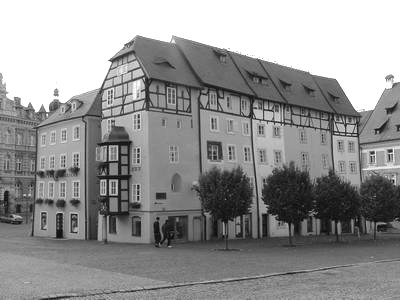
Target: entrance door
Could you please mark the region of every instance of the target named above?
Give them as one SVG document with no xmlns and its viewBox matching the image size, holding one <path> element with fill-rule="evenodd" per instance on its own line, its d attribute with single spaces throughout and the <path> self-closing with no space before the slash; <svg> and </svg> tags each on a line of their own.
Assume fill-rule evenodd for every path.
<svg viewBox="0 0 400 300">
<path fill-rule="evenodd" d="M 4 194 L 4 211 L 5 215 L 7 215 L 9 211 L 9 191 L 5 191 Z"/>
<path fill-rule="evenodd" d="M 262 237 L 267 237 L 268 235 L 268 214 L 262 214 Z"/>
<path fill-rule="evenodd" d="M 56 238 L 63 238 L 63 224 L 64 222 L 63 217 L 63 213 L 57 213 L 56 216 Z"/>
<path fill-rule="evenodd" d="M 175 239 L 180 240 L 188 240 L 188 217 L 186 216 L 171 216 L 173 217 L 168 217 L 169 222 L 171 223 L 174 228 L 175 232 Z"/>
<path fill-rule="evenodd" d="M 193 218 L 193 240 L 196 241 L 200 241 L 201 239 L 201 217 L 199 216 Z"/>
<path fill-rule="evenodd" d="M 329 235 L 331 230 L 331 226 L 330 225 L 331 223 L 329 219 L 322 219 L 320 220 L 321 224 L 321 227 L 320 232 L 322 233 L 326 233 L 324 234 Z"/>
</svg>

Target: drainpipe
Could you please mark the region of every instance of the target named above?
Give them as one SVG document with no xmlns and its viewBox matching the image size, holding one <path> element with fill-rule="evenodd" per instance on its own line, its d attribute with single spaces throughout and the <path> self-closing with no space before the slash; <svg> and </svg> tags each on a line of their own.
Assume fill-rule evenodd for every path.
<svg viewBox="0 0 400 300">
<path fill-rule="evenodd" d="M 31 230 L 31 237 L 35 236 L 34 235 L 35 214 L 35 209 L 36 203 L 35 205 L 36 187 L 36 165 L 38 150 L 38 129 L 36 126 L 35 131 L 36 140 L 35 147 L 35 170 L 34 180 L 33 197 L 33 208 L 32 212 L 33 214 Z"/>
<path fill-rule="evenodd" d="M 197 105 L 198 129 L 198 133 L 199 153 L 199 175 L 203 174 L 202 173 L 202 152 L 201 133 L 201 121 L 200 104 L 201 94 L 201 90 L 199 90 L 199 95 L 197 101 Z M 207 239 L 207 226 L 206 217 L 204 211 L 203 204 L 201 204 L 201 213 L 203 221 L 203 229 L 202 240 L 206 241 Z"/>
<path fill-rule="evenodd" d="M 87 165 L 88 167 L 87 158 L 87 121 L 86 121 L 84 116 L 82 117 L 82 121 L 84 124 L 84 140 L 84 157 L 85 167 L 84 178 L 84 182 L 85 188 L 84 186 L 85 192 L 84 191 L 85 198 L 85 202 L 84 200 L 85 206 L 85 240 L 89 239 L 88 238 L 88 213 L 87 204 L 89 200 L 88 201 L 89 198 L 87 192 L 87 174 L 88 170 Z"/>
</svg>

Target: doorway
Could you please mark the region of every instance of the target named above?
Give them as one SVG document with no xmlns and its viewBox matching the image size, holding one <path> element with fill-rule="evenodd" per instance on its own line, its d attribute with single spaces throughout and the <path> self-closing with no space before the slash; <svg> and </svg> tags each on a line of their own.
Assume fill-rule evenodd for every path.
<svg viewBox="0 0 400 300">
<path fill-rule="evenodd" d="M 197 217 L 193 217 L 193 240 L 196 241 L 200 241 L 202 239 L 201 226 L 202 228 L 201 216 L 195 216 Z"/>
<path fill-rule="evenodd" d="M 56 216 L 56 238 L 63 238 L 63 233 L 64 217 L 63 213 L 57 213 Z"/>
<path fill-rule="evenodd" d="M 262 237 L 268 237 L 268 214 L 262 214 Z"/>
<path fill-rule="evenodd" d="M 7 215 L 9 211 L 9 191 L 5 191 L 4 194 L 4 214 Z"/>
<path fill-rule="evenodd" d="M 169 216 L 168 219 L 170 223 L 173 227 L 175 231 L 175 239 L 184 241 L 188 240 L 188 217 L 186 216 Z"/>
</svg>

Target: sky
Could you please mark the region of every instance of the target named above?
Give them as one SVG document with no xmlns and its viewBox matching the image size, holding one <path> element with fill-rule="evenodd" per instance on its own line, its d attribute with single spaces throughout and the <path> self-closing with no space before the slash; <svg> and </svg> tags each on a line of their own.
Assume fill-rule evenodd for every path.
<svg viewBox="0 0 400 300">
<path fill-rule="evenodd" d="M 43 103 L 47 111 L 49 103 L 54 99 L 53 92 L 56 87 L 60 92 L 60 101 L 65 102 L 74 96 L 100 87 L 110 66 L 109 59 L 129 41 L 137 35 L 169 42 L 173 35 L 233 51 L 309 72 L 315 75 L 336 78 L 355 108 L 359 110 L 373 109 L 386 86 L 385 76 L 393 73 L 395 82 L 400 81 L 400 46 L 398 13 L 400 9 L 400 1 L 339 0 L 263 1 L 185 0 L 153 1 L 119 0 L 108 1 L 98 0 L 0 0 L 0 70 L 6 83 L 9 98 L 20 97 L 23 106 L 27 106 L 30 101 L 37 111 Z"/>
</svg>

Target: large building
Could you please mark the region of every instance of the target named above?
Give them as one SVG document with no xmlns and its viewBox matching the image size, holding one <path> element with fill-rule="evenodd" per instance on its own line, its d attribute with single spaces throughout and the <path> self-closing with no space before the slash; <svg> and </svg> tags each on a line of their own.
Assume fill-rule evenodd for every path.
<svg viewBox="0 0 400 300">
<path fill-rule="evenodd" d="M 38 145 L 37 150 L 37 166 L 34 235 L 50 237 L 78 239 L 97 239 L 97 216 L 99 207 L 98 202 L 99 187 L 96 170 L 95 152 L 96 146 L 100 141 L 100 130 L 101 106 L 97 99 L 98 90 L 75 96 L 65 103 L 60 103 L 56 98 L 50 105 L 51 115 L 37 126 Z"/>
<path fill-rule="evenodd" d="M 34 191 L 35 165 L 36 157 L 36 135 L 33 127 L 46 118 L 46 112 L 43 105 L 37 113 L 30 102 L 27 107 L 21 105 L 21 99 L 15 96 L 13 101 L 7 97 L 7 93 L 6 85 L 3 81 L 3 77 L 0 72 L 0 215 L 11 213 L 21 214 L 28 222 L 32 210 Z"/>
<path fill-rule="evenodd" d="M 251 212 L 230 223 L 229 238 L 237 238 L 287 235 L 287 225 L 278 221 L 269 214 L 261 198 L 263 182 L 274 168 L 293 161 L 300 167 L 309 171 L 312 179 L 326 173 L 331 168 L 354 185 L 360 185 L 358 129 L 359 116 L 336 80 L 238 54 L 227 50 L 176 37 L 169 43 L 137 36 L 123 47 L 111 60 L 111 65 L 100 91 L 102 103 L 102 136 L 106 135 L 100 145 L 98 159 L 102 160 L 99 174 L 101 199 L 108 207 L 107 227 L 100 218 L 99 227 L 99 239 L 104 237 L 103 229 L 107 228 L 109 241 L 148 243 L 152 241 L 152 223 L 158 215 L 163 223 L 168 218 L 176 228 L 178 240 L 198 240 L 221 236 L 222 228 L 220 222 L 205 214 L 193 187 L 199 175 L 214 166 L 225 169 L 240 165 L 250 178 L 255 192 Z M 332 231 L 330 220 L 317 220 L 311 215 L 309 219 L 295 226 L 295 234 L 317 234 Z M 353 222 L 342 226 L 342 231 L 352 231 Z"/>
</svg>

